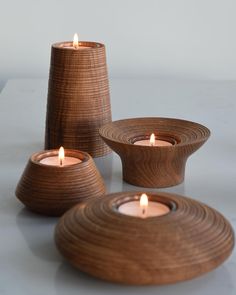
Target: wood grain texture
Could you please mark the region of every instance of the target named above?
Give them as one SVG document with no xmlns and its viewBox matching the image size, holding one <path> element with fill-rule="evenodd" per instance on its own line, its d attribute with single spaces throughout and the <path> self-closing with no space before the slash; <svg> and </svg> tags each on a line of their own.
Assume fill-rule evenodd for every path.
<svg viewBox="0 0 236 295">
<path fill-rule="evenodd" d="M 33 154 L 29 160 L 16 189 L 16 196 L 23 204 L 31 210 L 41 214 L 53 216 L 59 216 L 76 204 L 90 198 L 98 198 L 105 194 L 105 188 L 103 180 L 95 165 L 93 160 L 89 154 L 75 150 L 66 150 L 66 155 L 69 156 L 78 158 L 82 160 L 82 162 L 73 165 L 60 167 L 58 166 L 49 166 L 38 162 L 46 157 L 58 154 L 58 150 L 50 150 Z"/>
<path fill-rule="evenodd" d="M 234 245 L 234 235 L 232 227 L 226 219 L 215 210 L 197 201 L 177 195 L 164 193 L 148 193 L 149 199 L 167 204 L 172 209 L 169 214 L 158 217 L 152 217 L 144 219 L 121 214 L 117 208 L 122 204 L 131 200 L 136 200 L 144 192 L 121 192 L 108 195 L 100 199 L 95 199 L 76 206 L 63 215 L 56 226 L 55 235 L 55 241 L 58 249 L 67 260 L 82 271 L 98 278 L 118 283 L 142 285 L 157 284 L 166 284 L 173 283 L 194 278 L 212 270 L 224 262 L 232 252 Z"/>
<path fill-rule="evenodd" d="M 81 45 L 88 46 L 89 48 L 81 50 L 63 48 L 64 43 L 58 43 L 53 45 L 51 51 L 51 59 L 48 89 L 47 112 L 45 138 L 45 149 L 54 149 L 62 146 L 68 149 L 78 149 L 87 152 L 93 157 L 102 156 L 110 152 L 109 148 L 102 140 L 99 135 L 98 131 L 101 126 L 111 121 L 111 112 L 108 75 L 106 62 L 105 47 L 103 44 L 92 42 L 80 42 Z M 67 45 L 72 43 L 67 41 Z"/>
<path fill-rule="evenodd" d="M 104 126 L 100 130 L 100 134 L 103 139 L 120 157 L 122 162 L 123 178 L 128 183 L 138 186 L 154 188 L 166 187 L 176 185 L 180 183 L 184 180 L 185 170 L 185 165 L 188 157 L 203 145 L 210 135 L 210 130 L 200 124 L 184 120 L 168 118 L 135 118 L 121 120 L 110 123 Z M 165 139 L 176 144 L 169 146 L 161 147 L 155 146 L 141 146 L 132 144 L 137 140 L 144 137 L 150 137 L 152 132 L 160 139 Z"/>
</svg>

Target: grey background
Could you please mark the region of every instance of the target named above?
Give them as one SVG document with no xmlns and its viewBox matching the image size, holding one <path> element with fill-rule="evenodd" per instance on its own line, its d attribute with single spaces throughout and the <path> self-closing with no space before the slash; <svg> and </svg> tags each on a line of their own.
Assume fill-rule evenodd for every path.
<svg viewBox="0 0 236 295">
<path fill-rule="evenodd" d="M 51 44 L 57 41 L 70 40 L 75 32 L 78 32 L 81 40 L 89 40 L 100 41 L 106 43 L 110 77 L 147 77 L 172 78 L 232 80 L 236 78 L 236 41 L 235 34 L 236 20 L 235 16 L 236 6 L 236 1 L 230 0 L 124 0 L 115 1 L 107 0 L 40 0 L 1 0 L 0 19 L 1 52 L 0 57 L 0 88 L 8 78 L 28 78 L 47 77 L 48 73 Z"/>
</svg>

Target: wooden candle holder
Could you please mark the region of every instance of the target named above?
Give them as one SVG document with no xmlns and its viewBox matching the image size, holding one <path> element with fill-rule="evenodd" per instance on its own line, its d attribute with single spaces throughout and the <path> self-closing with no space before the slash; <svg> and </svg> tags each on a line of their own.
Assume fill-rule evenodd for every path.
<svg viewBox="0 0 236 295">
<path fill-rule="evenodd" d="M 92 42 L 79 42 L 81 49 L 67 48 L 72 45 L 72 42 L 65 42 L 52 45 L 51 54 L 50 74 L 49 78 L 46 125 L 45 138 L 45 149 L 55 149 L 62 146 L 68 149 L 78 149 L 87 152 L 93 157 L 103 156 L 110 152 L 109 148 L 101 139 L 98 131 L 101 126 L 111 121 L 111 111 L 109 91 L 109 85 L 106 61 L 105 48 L 103 44 Z"/>
<path fill-rule="evenodd" d="M 80 159 L 83 162 L 67 166 L 51 166 L 40 163 L 41 160 L 50 156 L 58 155 L 58 150 L 51 150 L 49 151 L 43 151 L 33 154 L 30 158 L 16 189 L 16 196 L 25 206 L 31 210 L 41 214 L 53 216 L 59 216 L 76 204 L 85 200 L 92 198 L 98 198 L 105 194 L 105 187 L 101 176 L 97 169 L 93 160 L 89 154 L 75 150 L 67 150 L 66 155 Z"/>
<path fill-rule="evenodd" d="M 203 145 L 210 135 L 210 131 L 202 125 L 192 122 L 184 120 L 167 118 L 135 118 L 116 121 L 103 126 L 100 130 L 100 134 L 103 139 L 121 158 L 123 170 L 123 179 L 129 183 L 138 186 L 154 188 L 166 187 L 176 185 L 180 183 L 184 180 L 185 168 L 186 161 L 189 156 Z M 136 140 L 149 138 L 151 133 L 155 133 L 158 139 L 165 140 L 171 143 L 171 146 L 142 146 L 133 144 Z"/>
<path fill-rule="evenodd" d="M 174 283 L 194 278 L 210 271 L 219 266 L 232 252 L 234 245 L 234 235 L 232 227 L 226 219 L 215 210 L 197 201 L 177 195 L 164 193 L 148 193 L 149 199 L 169 205 L 170 213 L 159 217 L 139 218 L 121 214 L 117 209 L 121 204 L 137 199 L 136 194 L 141 195 L 141 192 L 122 192 L 108 195 L 100 199 L 94 199 L 83 204 L 76 206 L 63 215 L 56 227 L 55 240 L 57 247 L 63 256 L 71 263 L 82 271 L 101 279 L 118 283 L 141 285 Z"/>
</svg>

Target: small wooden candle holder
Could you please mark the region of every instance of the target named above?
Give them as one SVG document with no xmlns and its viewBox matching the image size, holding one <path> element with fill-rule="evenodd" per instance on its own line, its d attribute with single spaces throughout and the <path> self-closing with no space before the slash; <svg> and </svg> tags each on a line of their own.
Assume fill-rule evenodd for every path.
<svg viewBox="0 0 236 295">
<path fill-rule="evenodd" d="M 106 62 L 105 47 L 103 44 L 92 42 L 79 42 L 79 49 L 74 49 L 71 42 L 64 42 L 52 45 L 50 71 L 48 90 L 47 111 L 45 137 L 45 149 L 54 149 L 63 146 L 68 149 L 78 149 L 87 152 L 93 157 L 103 156 L 110 152 L 109 148 L 101 139 L 98 131 L 101 126 L 111 121 L 111 112 L 108 75 Z"/>
<path fill-rule="evenodd" d="M 170 212 L 162 216 L 145 218 L 133 217 L 122 214 L 117 209 L 123 204 L 137 199 L 137 194 L 141 195 L 141 192 L 122 192 L 108 195 L 100 199 L 94 199 L 83 204 L 76 206 L 62 216 L 55 230 L 55 239 L 57 247 L 61 253 L 68 261 L 81 270 L 98 278 L 118 283 L 141 285 L 174 283 L 194 278 L 210 271 L 219 266 L 232 252 L 234 245 L 234 235 L 232 227 L 226 219 L 215 210 L 197 201 L 177 195 L 164 193 L 148 193 L 149 199 L 163 203 L 170 207 Z"/>
<path fill-rule="evenodd" d="M 184 120 L 167 118 L 135 118 L 116 121 L 103 126 L 100 130 L 100 134 L 103 139 L 121 158 L 123 170 L 123 179 L 129 183 L 138 186 L 154 188 L 167 187 L 176 185 L 180 183 L 184 180 L 185 168 L 186 161 L 189 156 L 203 145 L 210 135 L 210 131 L 202 125 L 192 122 Z M 147 139 L 151 133 L 155 133 L 158 140 L 164 140 L 170 144 L 170 146 L 144 146 L 133 144 L 140 139 Z"/>
<path fill-rule="evenodd" d="M 58 150 L 52 150 L 48 151 L 43 151 L 33 154 L 30 158 L 16 189 L 16 196 L 23 204 L 31 210 L 41 214 L 53 216 L 59 216 L 76 204 L 90 198 L 98 198 L 105 194 L 105 187 L 101 176 L 97 169 L 93 160 L 89 154 L 75 150 L 67 150 L 66 152 L 67 156 L 75 157 L 81 160 L 81 162 L 76 164 L 61 167 L 59 166 L 51 166 L 40 163 L 41 160 L 45 158 L 58 155 Z"/>
</svg>

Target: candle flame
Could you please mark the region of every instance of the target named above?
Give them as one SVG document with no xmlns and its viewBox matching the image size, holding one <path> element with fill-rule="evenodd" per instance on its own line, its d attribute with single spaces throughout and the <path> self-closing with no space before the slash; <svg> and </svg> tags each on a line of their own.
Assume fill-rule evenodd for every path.
<svg viewBox="0 0 236 295">
<path fill-rule="evenodd" d="M 58 155 L 60 166 L 64 165 L 63 164 L 63 163 L 65 156 L 64 148 L 62 147 L 60 147 Z"/>
<path fill-rule="evenodd" d="M 148 198 L 146 194 L 142 194 L 140 198 L 140 206 L 143 207 L 147 207 L 148 205 Z"/>
<path fill-rule="evenodd" d="M 155 145 L 155 135 L 153 132 L 150 137 L 150 145 L 153 146 Z"/>
<path fill-rule="evenodd" d="M 78 38 L 78 34 L 76 33 L 74 34 L 73 43 L 73 47 L 76 49 L 78 49 L 79 45 Z"/>
</svg>

